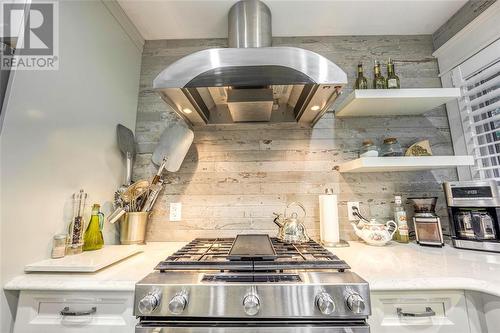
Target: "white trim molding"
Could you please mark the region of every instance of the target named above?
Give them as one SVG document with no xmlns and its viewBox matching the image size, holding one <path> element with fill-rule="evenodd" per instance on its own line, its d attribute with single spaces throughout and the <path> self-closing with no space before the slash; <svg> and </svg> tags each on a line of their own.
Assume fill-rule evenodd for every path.
<svg viewBox="0 0 500 333">
<path fill-rule="evenodd" d="M 139 31 L 133 23 L 126 14 L 125 12 L 119 4 L 117 0 L 101 0 L 105 6 L 127 34 L 132 41 L 141 52 L 143 51 L 143 47 L 145 43 L 145 39 L 142 36 Z"/>
<path fill-rule="evenodd" d="M 441 76 L 448 72 L 468 59 L 486 47 L 500 38 L 500 1 L 497 1 L 486 10 L 433 53 L 438 60 Z"/>
</svg>

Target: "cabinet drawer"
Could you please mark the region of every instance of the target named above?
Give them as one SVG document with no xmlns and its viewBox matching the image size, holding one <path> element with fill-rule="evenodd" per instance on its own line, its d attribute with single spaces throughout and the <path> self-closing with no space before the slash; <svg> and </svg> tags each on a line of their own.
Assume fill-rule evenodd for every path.
<svg viewBox="0 0 500 333">
<path fill-rule="evenodd" d="M 373 292 L 371 296 L 372 308 L 372 315 L 369 320 L 370 325 L 373 333 L 391 333 L 395 332 L 400 333 L 410 332 L 435 333 L 470 333 L 467 315 L 465 297 L 463 291 L 420 291 L 418 292 Z"/>
<path fill-rule="evenodd" d="M 26 292 L 22 291 L 20 297 L 18 307 L 14 332 L 39 332 L 45 330 L 53 332 L 133 332 L 136 320 L 132 313 L 133 299 L 133 292 Z"/>
</svg>

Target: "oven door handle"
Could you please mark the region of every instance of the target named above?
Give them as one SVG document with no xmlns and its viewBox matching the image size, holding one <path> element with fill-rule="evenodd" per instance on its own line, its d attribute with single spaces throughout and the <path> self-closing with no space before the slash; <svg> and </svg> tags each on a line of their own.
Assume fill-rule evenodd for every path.
<svg viewBox="0 0 500 333">
<path fill-rule="evenodd" d="M 141 321 L 136 325 L 135 333 L 186 333 L 199 332 L 222 333 L 303 333 L 323 333 L 327 332 L 332 333 L 369 333 L 370 329 L 368 325 L 364 320 L 358 321 L 346 322 L 341 320 L 335 321 L 319 320 L 321 321 L 302 321 L 298 322 L 283 320 L 285 321 L 257 321 L 233 320 L 211 321 L 162 320 L 156 321 Z"/>
<path fill-rule="evenodd" d="M 418 318 L 427 317 L 432 317 L 436 315 L 436 313 L 431 307 L 427 307 L 425 308 L 425 312 L 416 313 L 408 312 L 403 312 L 403 310 L 402 309 L 398 307 L 397 309 L 397 313 L 398 317 L 420 317 Z"/>
</svg>

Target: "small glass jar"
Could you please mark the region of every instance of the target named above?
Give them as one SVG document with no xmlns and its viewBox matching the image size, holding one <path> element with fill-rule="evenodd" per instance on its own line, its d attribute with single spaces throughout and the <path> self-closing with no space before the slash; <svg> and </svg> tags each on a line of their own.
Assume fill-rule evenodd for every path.
<svg viewBox="0 0 500 333">
<path fill-rule="evenodd" d="M 404 155 L 403 149 L 401 147 L 396 138 L 390 137 L 385 139 L 384 140 L 381 149 L 381 155 L 385 157 L 402 156 Z"/>
<path fill-rule="evenodd" d="M 65 256 L 67 239 L 67 234 L 55 234 L 53 238 L 53 242 L 52 249 L 51 258 L 55 259 L 57 258 L 61 258 Z"/>
<path fill-rule="evenodd" d="M 360 149 L 359 153 L 359 157 L 377 157 L 379 154 L 378 147 L 374 144 L 372 140 L 367 139 L 363 141 L 362 146 Z"/>
</svg>

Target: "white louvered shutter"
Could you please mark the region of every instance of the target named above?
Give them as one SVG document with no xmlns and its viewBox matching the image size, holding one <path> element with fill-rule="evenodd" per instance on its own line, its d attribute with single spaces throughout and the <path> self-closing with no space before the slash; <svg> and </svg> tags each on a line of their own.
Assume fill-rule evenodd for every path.
<svg viewBox="0 0 500 333">
<path fill-rule="evenodd" d="M 459 100 L 459 110 L 468 154 L 474 156 L 475 160 L 475 164 L 471 171 L 473 179 L 492 179 L 500 181 L 500 53 L 497 58 L 487 64 L 483 64 L 481 68 L 470 74 L 464 72 L 469 71 L 469 68 L 459 66 L 453 70 L 452 76 L 453 80 L 453 85 L 460 88 L 462 96 Z"/>
</svg>

